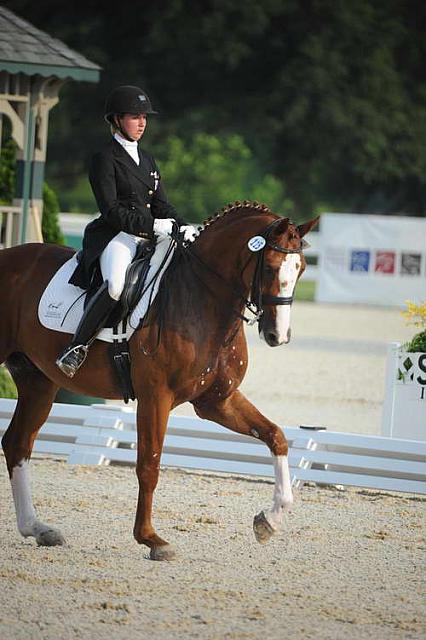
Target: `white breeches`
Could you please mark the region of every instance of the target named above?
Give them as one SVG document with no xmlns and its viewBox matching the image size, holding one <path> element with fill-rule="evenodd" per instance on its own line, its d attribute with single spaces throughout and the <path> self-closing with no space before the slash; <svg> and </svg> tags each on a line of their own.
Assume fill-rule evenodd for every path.
<svg viewBox="0 0 426 640">
<path fill-rule="evenodd" d="M 108 288 L 109 294 L 114 300 L 119 300 L 124 287 L 126 271 L 136 253 L 137 245 L 143 239 L 138 239 L 134 236 L 124 232 L 119 232 L 109 243 L 100 256 L 100 264 L 102 275 L 104 280 L 108 280 Z"/>
<path fill-rule="evenodd" d="M 112 299 L 119 300 L 124 287 L 125 281 L 126 271 L 135 256 L 138 244 L 147 242 L 147 240 L 138 237 L 124 232 L 119 232 L 109 243 L 100 256 L 100 264 L 102 275 L 104 280 L 108 280 L 108 292 Z M 155 251 L 151 259 L 150 266 L 146 282 L 149 283 L 151 277 L 158 269 L 170 245 L 171 241 L 169 237 L 160 236 L 157 240 Z"/>
</svg>

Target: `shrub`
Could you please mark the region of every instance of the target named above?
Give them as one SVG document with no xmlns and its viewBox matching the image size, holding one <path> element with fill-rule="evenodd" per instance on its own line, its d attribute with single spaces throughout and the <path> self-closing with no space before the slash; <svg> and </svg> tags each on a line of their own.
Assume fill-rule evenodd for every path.
<svg viewBox="0 0 426 640">
<path fill-rule="evenodd" d="M 10 137 L 1 147 L 0 156 L 0 204 L 11 204 L 13 200 L 15 187 L 15 179 L 16 153 L 17 145 Z"/>
<path fill-rule="evenodd" d="M 49 243 L 53 243 L 63 245 L 66 243 L 60 227 L 58 214 L 60 209 L 58 199 L 55 192 L 54 192 L 45 181 L 43 187 L 43 206 L 42 227 L 43 241 Z"/>
<path fill-rule="evenodd" d="M 10 398 L 17 399 L 17 390 L 12 378 L 8 370 L 2 365 L 0 368 L 0 397 L 5 398 Z"/>
</svg>

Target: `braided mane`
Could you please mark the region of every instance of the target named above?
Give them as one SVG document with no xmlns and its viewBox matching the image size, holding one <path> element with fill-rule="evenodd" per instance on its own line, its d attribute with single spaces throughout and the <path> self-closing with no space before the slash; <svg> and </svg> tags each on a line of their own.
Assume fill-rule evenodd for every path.
<svg viewBox="0 0 426 640">
<path fill-rule="evenodd" d="M 214 224 L 219 220 L 223 219 L 226 216 L 238 212 L 247 213 L 254 210 L 257 213 L 263 213 L 265 214 L 272 213 L 267 205 L 254 201 L 243 200 L 245 201 L 237 201 L 228 204 L 219 210 L 214 214 L 203 222 L 203 226 L 200 231 L 203 232 Z"/>
</svg>

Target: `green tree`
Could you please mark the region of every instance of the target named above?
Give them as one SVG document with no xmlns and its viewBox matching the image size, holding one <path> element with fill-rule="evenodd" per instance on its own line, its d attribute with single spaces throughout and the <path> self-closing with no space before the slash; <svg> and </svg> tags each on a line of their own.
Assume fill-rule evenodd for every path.
<svg viewBox="0 0 426 640">
<path fill-rule="evenodd" d="M 55 192 L 44 181 L 43 188 L 43 205 L 42 228 L 43 239 L 45 242 L 63 245 L 65 244 L 65 240 L 59 225 L 59 219 L 58 215 L 60 210 L 58 199 Z"/>
<path fill-rule="evenodd" d="M 0 156 L 0 204 L 11 204 L 14 196 L 15 180 L 16 144 L 11 137 L 5 141 L 1 147 Z"/>
<path fill-rule="evenodd" d="M 159 146 L 158 157 L 161 172 L 164 177 L 168 197 L 183 217 L 194 222 L 199 222 L 205 219 L 227 203 L 243 199 L 262 201 L 278 213 L 289 215 L 293 212 L 292 201 L 286 197 L 283 183 L 271 175 L 262 173 L 251 152 L 239 135 L 231 135 L 221 138 L 204 133 L 196 133 L 188 142 L 176 136 L 171 136 Z"/>
<path fill-rule="evenodd" d="M 284 181 L 297 210 L 307 213 L 319 204 L 336 209 L 425 214 L 426 208 L 426 39 L 424 35 L 426 3 L 416 0 L 359 0 L 355 2 L 274 0 L 236 2 L 229 0 L 217 0 L 213 3 L 170 0 L 145 4 L 137 20 L 129 20 L 134 2 L 124 0 L 110 13 L 99 0 L 90 3 L 75 1 L 76 19 L 69 21 L 69 6 L 48 0 L 38 4 L 27 0 L 3 0 L 6 6 L 103 66 L 102 84 L 68 83 L 62 91 L 60 104 L 52 111 L 49 150 L 48 180 L 57 186 L 69 188 L 84 172 L 88 157 L 106 137 L 102 117 L 104 97 L 114 85 L 125 83 L 142 84 L 162 115 L 147 134 L 154 152 L 161 140 L 175 134 L 188 143 L 199 130 L 220 138 L 236 132 L 247 142 L 262 171 Z"/>
</svg>

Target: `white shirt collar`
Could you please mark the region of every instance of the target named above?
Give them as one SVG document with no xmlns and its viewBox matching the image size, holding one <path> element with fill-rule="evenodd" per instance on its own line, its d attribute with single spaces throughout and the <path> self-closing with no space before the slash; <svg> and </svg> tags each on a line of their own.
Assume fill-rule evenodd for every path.
<svg viewBox="0 0 426 640">
<path fill-rule="evenodd" d="M 138 151 L 138 141 L 129 141 L 124 138 L 115 131 L 114 136 L 116 140 L 132 158 L 137 165 L 141 164 Z"/>
<path fill-rule="evenodd" d="M 139 142 L 135 141 L 131 141 L 127 140 L 121 136 L 116 132 L 114 133 L 114 137 L 123 147 L 136 148 L 137 148 Z"/>
</svg>

